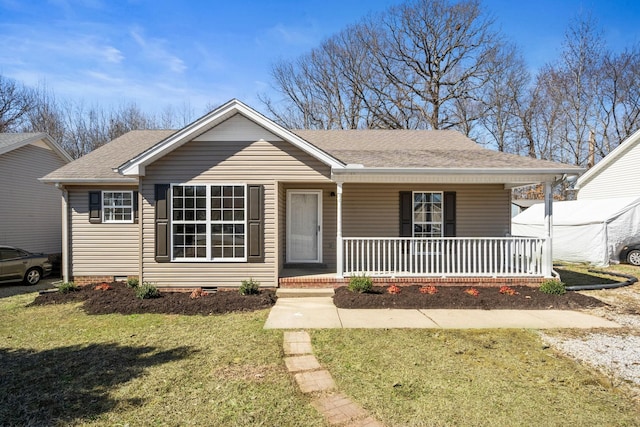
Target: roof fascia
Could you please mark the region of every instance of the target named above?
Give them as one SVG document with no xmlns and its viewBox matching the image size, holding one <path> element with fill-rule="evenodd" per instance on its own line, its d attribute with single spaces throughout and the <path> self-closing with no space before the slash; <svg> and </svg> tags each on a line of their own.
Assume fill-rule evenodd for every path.
<svg viewBox="0 0 640 427">
<path fill-rule="evenodd" d="M 618 146 L 585 173 L 577 180 L 574 188 L 577 190 L 579 189 L 598 175 L 607 168 L 626 152 L 634 147 L 638 143 L 640 142 L 640 128 Z"/>
<path fill-rule="evenodd" d="M 138 184 L 139 181 L 137 177 L 132 177 L 130 178 L 64 178 L 60 179 L 56 178 L 41 178 L 37 179 L 41 182 L 53 184 L 71 184 L 75 185 L 90 184 L 98 184 L 121 185 L 125 185 Z"/>
<path fill-rule="evenodd" d="M 384 183 L 400 182 L 407 183 L 443 183 L 502 184 L 507 188 L 514 188 L 544 182 L 556 182 L 570 176 L 577 176 L 584 170 L 574 167 L 551 169 L 483 169 L 475 168 L 463 169 L 429 168 L 422 169 L 418 168 L 407 169 L 399 168 L 376 168 L 348 167 L 341 170 L 332 170 L 332 180 L 337 182 Z"/>
<path fill-rule="evenodd" d="M 201 134 L 221 123 L 236 114 L 240 114 L 272 133 L 289 142 L 332 168 L 340 169 L 345 167 L 343 163 L 254 110 L 236 99 L 235 98 L 194 122 L 142 153 L 117 168 L 117 171 L 123 175 L 144 175 L 146 166 Z"/>
</svg>

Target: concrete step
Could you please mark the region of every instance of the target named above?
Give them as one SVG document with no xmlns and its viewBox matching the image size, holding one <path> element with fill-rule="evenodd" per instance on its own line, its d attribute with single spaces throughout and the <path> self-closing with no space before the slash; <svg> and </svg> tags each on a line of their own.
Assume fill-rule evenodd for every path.
<svg viewBox="0 0 640 427">
<path fill-rule="evenodd" d="M 317 297 L 332 297 L 335 293 L 333 288 L 278 288 L 276 292 L 277 297 L 282 298 L 294 298 Z"/>
</svg>

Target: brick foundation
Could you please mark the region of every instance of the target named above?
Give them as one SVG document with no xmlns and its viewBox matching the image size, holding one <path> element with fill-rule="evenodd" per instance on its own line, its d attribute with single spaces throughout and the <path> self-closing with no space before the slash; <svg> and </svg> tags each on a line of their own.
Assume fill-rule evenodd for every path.
<svg viewBox="0 0 640 427">
<path fill-rule="evenodd" d="M 93 284 L 101 283 L 105 282 L 110 283 L 114 281 L 114 275 L 106 275 L 108 276 L 100 275 L 101 276 L 95 275 L 97 276 L 74 276 L 71 281 L 79 286 L 83 286 Z M 128 276 L 127 279 L 132 278 L 137 278 L 137 276 Z"/>
<path fill-rule="evenodd" d="M 387 286 L 393 284 L 398 286 L 423 285 L 446 286 L 466 286 L 483 287 L 516 286 L 528 286 L 537 287 L 547 279 L 543 278 L 519 277 L 501 277 L 497 278 L 489 277 L 413 277 L 391 278 L 377 278 L 372 278 L 374 286 Z M 279 284 L 281 288 L 319 288 L 347 286 L 349 282 L 349 278 L 314 277 L 302 277 L 288 277 L 279 279 Z"/>
</svg>

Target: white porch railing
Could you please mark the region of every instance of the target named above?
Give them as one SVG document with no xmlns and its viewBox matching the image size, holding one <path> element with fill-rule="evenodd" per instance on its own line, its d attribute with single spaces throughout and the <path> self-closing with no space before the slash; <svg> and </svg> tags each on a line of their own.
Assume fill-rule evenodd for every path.
<svg viewBox="0 0 640 427">
<path fill-rule="evenodd" d="M 343 270 L 342 275 L 347 276 L 365 274 L 371 276 L 487 276 L 492 277 L 523 276 L 544 276 L 543 259 L 544 238 L 522 237 L 488 238 L 343 238 Z"/>
</svg>

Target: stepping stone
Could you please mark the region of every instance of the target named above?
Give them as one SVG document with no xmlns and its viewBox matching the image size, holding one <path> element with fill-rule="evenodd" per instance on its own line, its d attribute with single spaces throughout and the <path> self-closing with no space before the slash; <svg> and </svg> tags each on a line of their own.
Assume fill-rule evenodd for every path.
<svg viewBox="0 0 640 427">
<path fill-rule="evenodd" d="M 304 372 L 295 374 L 294 377 L 299 387 L 303 393 L 329 391 L 335 389 L 335 383 L 330 374 L 327 370 L 319 370 L 317 371 Z"/>
<path fill-rule="evenodd" d="M 317 370 L 321 368 L 321 366 L 317 360 L 314 355 L 303 355 L 305 356 L 286 357 L 284 360 L 287 368 L 289 372 L 293 372 L 308 371 Z"/>
<path fill-rule="evenodd" d="M 283 345 L 285 354 L 288 355 L 300 355 L 309 354 L 313 353 L 311 342 L 309 334 L 305 331 L 298 331 L 294 332 L 284 332 L 284 341 Z"/>
<path fill-rule="evenodd" d="M 322 397 L 312 402 L 313 406 L 322 413 L 330 424 L 341 424 L 354 419 L 366 417 L 367 415 L 366 411 L 343 394 L 337 393 Z M 355 424 L 358 425 L 367 425 L 365 424 Z"/>
</svg>

